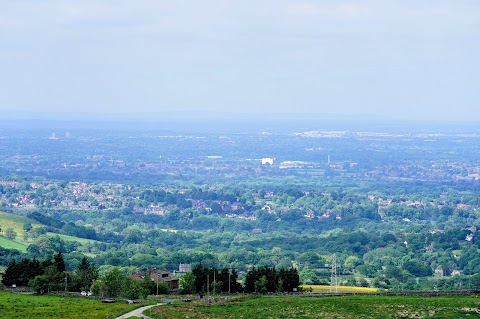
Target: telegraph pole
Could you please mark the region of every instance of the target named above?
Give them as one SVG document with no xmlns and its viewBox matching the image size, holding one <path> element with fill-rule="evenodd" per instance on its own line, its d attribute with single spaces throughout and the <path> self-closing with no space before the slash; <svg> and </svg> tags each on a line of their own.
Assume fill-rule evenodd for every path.
<svg viewBox="0 0 480 319">
<path fill-rule="evenodd" d="M 209 293 L 209 274 L 207 274 L 207 301 L 210 302 Z"/>
</svg>

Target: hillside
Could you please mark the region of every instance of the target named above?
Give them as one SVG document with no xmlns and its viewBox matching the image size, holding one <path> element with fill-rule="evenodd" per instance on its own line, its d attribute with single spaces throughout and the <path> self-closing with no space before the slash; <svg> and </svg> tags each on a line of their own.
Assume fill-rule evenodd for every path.
<svg viewBox="0 0 480 319">
<path fill-rule="evenodd" d="M 21 236 L 25 233 L 23 228 L 24 224 L 29 223 L 31 224 L 33 229 L 44 226 L 36 221 L 32 219 L 19 215 L 0 211 L 0 226 L 2 230 L 2 236 L 8 228 L 12 228 L 16 232 L 18 236 Z"/>
<path fill-rule="evenodd" d="M 33 238 L 32 233 L 34 230 L 46 226 L 37 221 L 24 216 L 5 212 L 0 212 L 0 226 L 1 230 L 0 235 L 0 247 L 19 250 L 19 251 L 24 253 L 27 251 L 27 247 L 35 242 L 35 238 Z M 96 240 L 91 240 L 63 234 L 59 234 L 51 232 L 47 232 L 45 235 L 49 238 L 53 238 L 57 237 L 66 242 L 75 242 L 81 245 L 97 242 Z M 6 233 L 9 228 L 13 229 L 17 234 L 14 239 L 8 239 Z M 24 224 L 31 224 L 32 227 L 29 233 L 24 230 Z"/>
<path fill-rule="evenodd" d="M 16 249 L 22 252 L 26 252 L 28 244 L 32 242 L 29 238 L 24 236 L 25 232 L 24 227 L 25 224 L 31 224 L 33 229 L 35 229 L 43 226 L 43 225 L 33 220 L 26 217 L 10 213 L 0 212 L 0 226 L 1 230 L 0 235 L 0 247 L 11 249 Z M 10 239 L 6 238 L 6 232 L 9 228 L 13 229 L 17 235 L 14 239 Z"/>
</svg>

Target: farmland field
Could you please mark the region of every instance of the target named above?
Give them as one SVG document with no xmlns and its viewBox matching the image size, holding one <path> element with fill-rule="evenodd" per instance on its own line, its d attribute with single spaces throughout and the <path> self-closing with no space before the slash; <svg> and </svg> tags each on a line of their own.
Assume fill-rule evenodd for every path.
<svg viewBox="0 0 480 319">
<path fill-rule="evenodd" d="M 480 317 L 480 298 L 469 296 L 441 297 L 427 297 L 411 296 L 407 297 L 391 296 L 348 296 L 340 297 L 262 297 L 238 299 L 233 301 L 212 304 L 198 303 L 181 304 L 156 307 L 144 313 L 152 318 L 161 319 L 199 318 L 222 319 L 250 318 L 257 319 L 291 318 L 310 319 L 323 318 L 327 319 L 332 318 L 354 319 L 361 318 L 375 319 L 396 318 L 474 318 Z"/>
<path fill-rule="evenodd" d="M 74 241 L 79 243 L 83 245 L 84 244 L 92 243 L 97 241 L 92 239 L 88 239 L 67 235 L 48 232 L 47 235 L 47 237 L 53 238 L 51 237 L 57 237 L 57 236 L 61 239 L 65 241 Z"/>
<path fill-rule="evenodd" d="M 98 300 L 94 300 L 81 298 L 56 296 L 42 296 L 15 294 L 8 292 L 0 292 L 0 318 L 10 319 L 17 318 L 42 319 L 46 318 L 57 319 L 63 318 L 76 319 L 103 319 L 107 317 L 112 318 L 134 309 L 137 307 L 123 303 L 105 304 Z"/>
<path fill-rule="evenodd" d="M 36 221 L 23 216 L 18 215 L 4 212 L 0 212 L 0 225 L 4 236 L 0 236 L 0 247 L 11 249 L 16 249 L 25 253 L 28 245 L 34 241 L 31 239 L 26 241 L 22 236 L 24 232 L 23 227 L 24 223 L 30 223 L 34 229 L 43 226 Z M 83 245 L 84 244 L 96 242 L 95 240 L 86 239 L 72 236 L 48 232 L 47 235 L 49 237 L 58 237 L 65 241 L 74 241 L 79 243 Z M 5 232 L 8 228 L 12 228 L 17 234 L 17 236 L 14 240 L 10 240 L 4 237 Z"/>
<path fill-rule="evenodd" d="M 12 240 L 7 239 L 3 237 L 0 237 L 0 247 L 3 247 L 9 249 L 16 249 L 21 252 L 25 253 L 27 249 L 27 245 L 25 245 L 19 242 Z"/>
<path fill-rule="evenodd" d="M 26 217 L 10 213 L 2 212 L 0 210 L 0 219 L 1 223 L 0 224 L 2 228 L 3 232 L 4 232 L 9 228 L 13 228 L 13 230 L 17 233 L 20 238 L 23 233 L 24 233 L 23 226 L 26 223 L 31 223 L 32 227 L 35 228 L 42 226 L 40 224 L 34 220 L 30 219 Z"/>
<path fill-rule="evenodd" d="M 333 292 L 344 293 L 374 293 L 379 292 L 377 288 L 362 287 L 350 286 L 339 286 L 335 289 L 334 287 L 332 292 L 330 287 L 332 286 L 324 285 L 302 285 L 301 288 L 308 290 L 310 290 L 315 293 L 328 293 Z"/>
</svg>

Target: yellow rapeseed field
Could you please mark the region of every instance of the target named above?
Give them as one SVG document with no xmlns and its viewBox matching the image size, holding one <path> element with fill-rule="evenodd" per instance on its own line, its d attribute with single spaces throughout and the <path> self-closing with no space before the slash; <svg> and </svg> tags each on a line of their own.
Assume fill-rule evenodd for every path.
<svg viewBox="0 0 480 319">
<path fill-rule="evenodd" d="M 339 286 L 337 287 L 337 291 L 335 291 L 335 289 L 330 286 L 326 285 L 302 285 L 300 287 L 306 290 L 310 290 L 310 288 L 312 292 L 321 293 L 328 293 L 332 292 L 345 293 L 374 293 L 379 292 L 377 288 L 362 287 L 350 286 Z"/>
</svg>

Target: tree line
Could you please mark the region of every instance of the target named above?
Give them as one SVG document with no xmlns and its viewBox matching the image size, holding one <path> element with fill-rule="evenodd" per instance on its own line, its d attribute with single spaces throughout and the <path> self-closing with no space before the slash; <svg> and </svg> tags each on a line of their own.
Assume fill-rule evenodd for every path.
<svg viewBox="0 0 480 319">
<path fill-rule="evenodd" d="M 2 279 L 3 284 L 7 286 L 31 286 L 37 293 L 42 294 L 52 291 L 76 291 L 89 290 L 93 282 L 98 276 L 98 269 L 92 265 L 85 256 L 73 272 L 67 272 L 64 259 L 62 252 L 58 252 L 57 254 L 42 261 L 40 261 L 34 257 L 33 259 L 25 258 L 18 262 L 14 258 L 9 264 Z"/>
<path fill-rule="evenodd" d="M 190 293 L 197 293 L 201 294 L 208 293 L 236 293 L 240 292 L 251 293 L 263 293 L 294 292 L 298 291 L 300 281 L 297 269 L 293 267 L 289 269 L 282 268 L 278 270 L 273 267 L 266 266 L 259 268 L 252 267 L 247 273 L 244 287 L 237 281 L 237 273 L 235 269 L 224 268 L 219 271 L 215 268 L 204 267 L 202 264 L 197 264 L 191 272 L 185 275 L 181 278 L 181 293 L 187 294 Z"/>
</svg>

